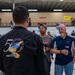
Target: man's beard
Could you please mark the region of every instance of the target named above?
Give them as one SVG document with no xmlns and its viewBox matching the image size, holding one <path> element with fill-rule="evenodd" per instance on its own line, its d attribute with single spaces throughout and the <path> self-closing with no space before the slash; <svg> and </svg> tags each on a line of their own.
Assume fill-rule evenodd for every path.
<svg viewBox="0 0 75 75">
<path fill-rule="evenodd" d="M 65 35 L 62 33 L 59 35 L 62 37 Z"/>
<path fill-rule="evenodd" d="M 47 32 L 40 32 L 41 34 L 45 34 Z"/>
</svg>

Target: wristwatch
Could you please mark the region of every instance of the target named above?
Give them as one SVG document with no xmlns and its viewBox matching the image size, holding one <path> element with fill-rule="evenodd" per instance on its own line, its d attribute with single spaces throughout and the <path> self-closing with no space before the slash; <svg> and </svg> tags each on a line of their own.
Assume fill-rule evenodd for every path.
<svg viewBox="0 0 75 75">
<path fill-rule="evenodd" d="M 62 54 L 62 50 L 60 50 L 60 54 Z"/>
</svg>

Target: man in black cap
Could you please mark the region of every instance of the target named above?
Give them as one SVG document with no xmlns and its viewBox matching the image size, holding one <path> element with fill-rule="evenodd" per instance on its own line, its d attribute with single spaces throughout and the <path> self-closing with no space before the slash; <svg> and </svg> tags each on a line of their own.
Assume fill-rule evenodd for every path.
<svg viewBox="0 0 75 75">
<path fill-rule="evenodd" d="M 31 32 L 26 29 L 28 26 L 29 13 L 27 9 L 26 8 L 22 6 L 19 6 L 15 8 L 13 12 L 13 20 L 15 24 L 15 27 L 9 32 L 2 37 L 1 36 L 0 43 L 0 64 L 2 61 L 2 65 L 0 65 L 0 69 L 6 73 L 6 75 L 46 75 L 44 65 L 44 57 L 43 44 L 41 38 L 37 35 L 32 32 Z"/>
</svg>

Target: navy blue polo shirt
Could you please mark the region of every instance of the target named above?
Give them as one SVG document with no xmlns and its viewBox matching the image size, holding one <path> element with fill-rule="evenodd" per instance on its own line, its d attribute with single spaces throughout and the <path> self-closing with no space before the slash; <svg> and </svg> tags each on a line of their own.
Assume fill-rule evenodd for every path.
<svg viewBox="0 0 75 75">
<path fill-rule="evenodd" d="M 65 39 L 64 39 L 59 36 L 54 39 L 51 44 L 50 47 L 52 49 L 62 50 L 65 49 L 69 51 L 69 54 L 68 55 L 60 54 L 56 54 L 55 64 L 60 65 L 65 65 L 72 61 L 73 55 L 73 50 L 75 47 L 75 39 L 67 35 Z"/>
</svg>

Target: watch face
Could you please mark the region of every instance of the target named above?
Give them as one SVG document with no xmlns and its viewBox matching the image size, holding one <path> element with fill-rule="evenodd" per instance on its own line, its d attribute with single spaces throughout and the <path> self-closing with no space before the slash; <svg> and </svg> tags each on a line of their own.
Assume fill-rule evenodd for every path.
<svg viewBox="0 0 75 75">
<path fill-rule="evenodd" d="M 60 52 L 61 54 L 61 49 Z"/>
</svg>

